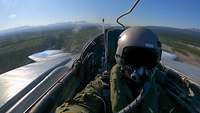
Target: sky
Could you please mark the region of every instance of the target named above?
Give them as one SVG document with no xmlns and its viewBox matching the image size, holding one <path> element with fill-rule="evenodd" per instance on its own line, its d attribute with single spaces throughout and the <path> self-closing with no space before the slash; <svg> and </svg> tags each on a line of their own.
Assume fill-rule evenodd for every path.
<svg viewBox="0 0 200 113">
<path fill-rule="evenodd" d="M 121 14 L 131 7 L 129 6 L 132 5 L 134 0 L 0 0 L 0 30 L 17 27 L 24 26 L 30 26 L 45 25 L 49 24 L 65 22 L 74 21 L 84 21 L 96 23 L 101 23 L 102 18 L 105 18 L 105 23 L 110 24 L 116 24 L 115 19 Z M 134 11 L 134 12 L 127 16 L 121 20 L 124 24 L 132 26 L 136 25 L 147 26 L 164 26 L 180 28 L 196 28 L 200 29 L 200 9 L 199 4 L 200 6 L 200 0 L 141 0 L 141 1 Z"/>
</svg>

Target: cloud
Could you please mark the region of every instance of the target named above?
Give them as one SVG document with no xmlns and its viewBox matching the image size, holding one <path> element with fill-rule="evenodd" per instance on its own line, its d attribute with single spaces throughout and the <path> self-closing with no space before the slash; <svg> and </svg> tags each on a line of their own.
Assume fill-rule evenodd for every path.
<svg viewBox="0 0 200 113">
<path fill-rule="evenodd" d="M 16 18 L 17 15 L 15 14 L 11 14 L 7 17 L 10 19 L 12 19 Z"/>
</svg>

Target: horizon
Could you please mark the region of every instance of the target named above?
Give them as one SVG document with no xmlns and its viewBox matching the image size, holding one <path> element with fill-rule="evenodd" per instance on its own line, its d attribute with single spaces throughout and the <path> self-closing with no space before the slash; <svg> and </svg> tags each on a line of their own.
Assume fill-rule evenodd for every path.
<svg viewBox="0 0 200 113">
<path fill-rule="evenodd" d="M 117 25 L 115 19 L 124 12 L 126 12 L 129 7 L 133 4 L 131 0 L 123 0 L 123 2 L 118 0 L 114 1 L 115 0 L 105 0 L 101 1 L 89 0 L 85 1 L 81 0 L 75 0 L 77 1 L 69 0 L 68 1 L 62 0 L 58 1 L 54 0 L 50 1 L 46 0 L 41 1 L 39 0 L 0 0 L 0 31 L 2 31 L 19 27 L 28 26 L 43 26 L 51 24 L 70 22 L 83 21 L 91 23 L 101 23 L 102 18 L 104 18 L 106 24 L 112 24 Z M 200 9 L 199 5 L 200 1 L 192 0 L 189 1 L 185 0 L 181 0 L 181 6 L 180 4 L 180 0 L 169 0 L 164 2 L 159 0 L 155 0 L 156 2 L 142 0 L 133 12 L 122 19 L 121 22 L 129 26 L 160 26 L 176 28 L 187 29 L 200 29 L 200 21 L 199 23 L 200 15 L 197 13 Z"/>
<path fill-rule="evenodd" d="M 71 23 L 76 24 L 82 22 L 86 24 L 97 24 L 102 25 L 102 23 L 91 22 L 83 21 L 67 21 L 65 22 L 60 22 L 47 24 L 39 25 L 30 25 L 18 26 L 4 29 L 0 29 L 0 33 L 1 33 L 11 30 L 16 30 L 20 28 L 33 27 L 31 28 L 36 27 L 34 28 L 41 27 L 47 27 L 52 25 L 61 24 L 65 24 L 69 23 L 70 24 Z M 190 30 L 195 29 L 200 30 L 199 28 L 183 28 L 171 26 L 166 26 L 152 25 L 133 25 L 129 27 L 137 26 L 148 27 L 158 27 L 169 28 L 182 29 L 186 29 Z M 109 24 L 107 25 L 116 26 L 120 26 L 120 25 L 116 23 L 117 24 Z"/>
</svg>

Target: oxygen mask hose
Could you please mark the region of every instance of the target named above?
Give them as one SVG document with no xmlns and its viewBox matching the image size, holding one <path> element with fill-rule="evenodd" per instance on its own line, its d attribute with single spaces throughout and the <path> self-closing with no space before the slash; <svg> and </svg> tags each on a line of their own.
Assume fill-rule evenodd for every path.
<svg viewBox="0 0 200 113">
<path fill-rule="evenodd" d="M 116 22 L 120 25 L 125 29 L 126 28 L 125 25 L 124 25 L 118 21 L 121 19 L 121 18 L 129 14 L 133 11 L 140 1 L 141 0 L 139 0 L 135 1 L 135 2 L 131 8 L 125 13 L 121 15 L 117 18 Z"/>
<path fill-rule="evenodd" d="M 134 100 L 129 104 L 121 110 L 117 113 L 127 113 L 136 112 L 137 110 L 137 108 L 141 103 L 145 96 L 149 93 L 151 86 L 151 82 L 145 82 L 143 89 L 141 90 L 139 94 L 136 98 L 135 100 Z"/>
</svg>

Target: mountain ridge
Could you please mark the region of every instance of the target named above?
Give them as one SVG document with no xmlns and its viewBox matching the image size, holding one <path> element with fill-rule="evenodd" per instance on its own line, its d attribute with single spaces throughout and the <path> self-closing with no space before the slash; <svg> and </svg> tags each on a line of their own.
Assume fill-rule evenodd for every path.
<svg viewBox="0 0 200 113">
<path fill-rule="evenodd" d="M 24 26 L 13 28 L 8 29 L 4 30 L 1 30 L 0 33 L 0 38 L 6 36 L 10 35 L 14 35 L 24 33 L 30 32 L 28 33 L 39 32 L 51 30 L 62 29 L 66 29 L 71 28 L 69 29 L 76 27 L 82 28 L 89 27 L 93 27 L 95 26 L 96 27 L 101 25 L 94 23 L 90 23 L 83 21 L 79 21 L 77 22 L 70 22 L 58 23 L 45 25 L 37 26 Z"/>
<path fill-rule="evenodd" d="M 9 37 L 9 35 L 14 35 L 26 33 L 42 32 L 50 30 L 68 29 L 74 28 L 78 29 L 90 27 L 95 27 L 93 26 L 100 28 L 98 29 L 102 29 L 102 25 L 97 23 L 91 23 L 84 21 L 78 21 L 76 22 L 67 22 L 51 24 L 38 26 L 23 26 L 9 29 L 3 30 L 0 31 L 0 39 L 4 37 Z M 188 28 L 177 28 L 173 27 L 159 26 L 143 26 L 150 29 L 156 33 L 163 33 L 176 34 L 187 35 L 195 37 L 198 39 L 200 39 L 200 29 Z M 108 26 L 112 26 L 110 25 L 105 25 Z"/>
</svg>

